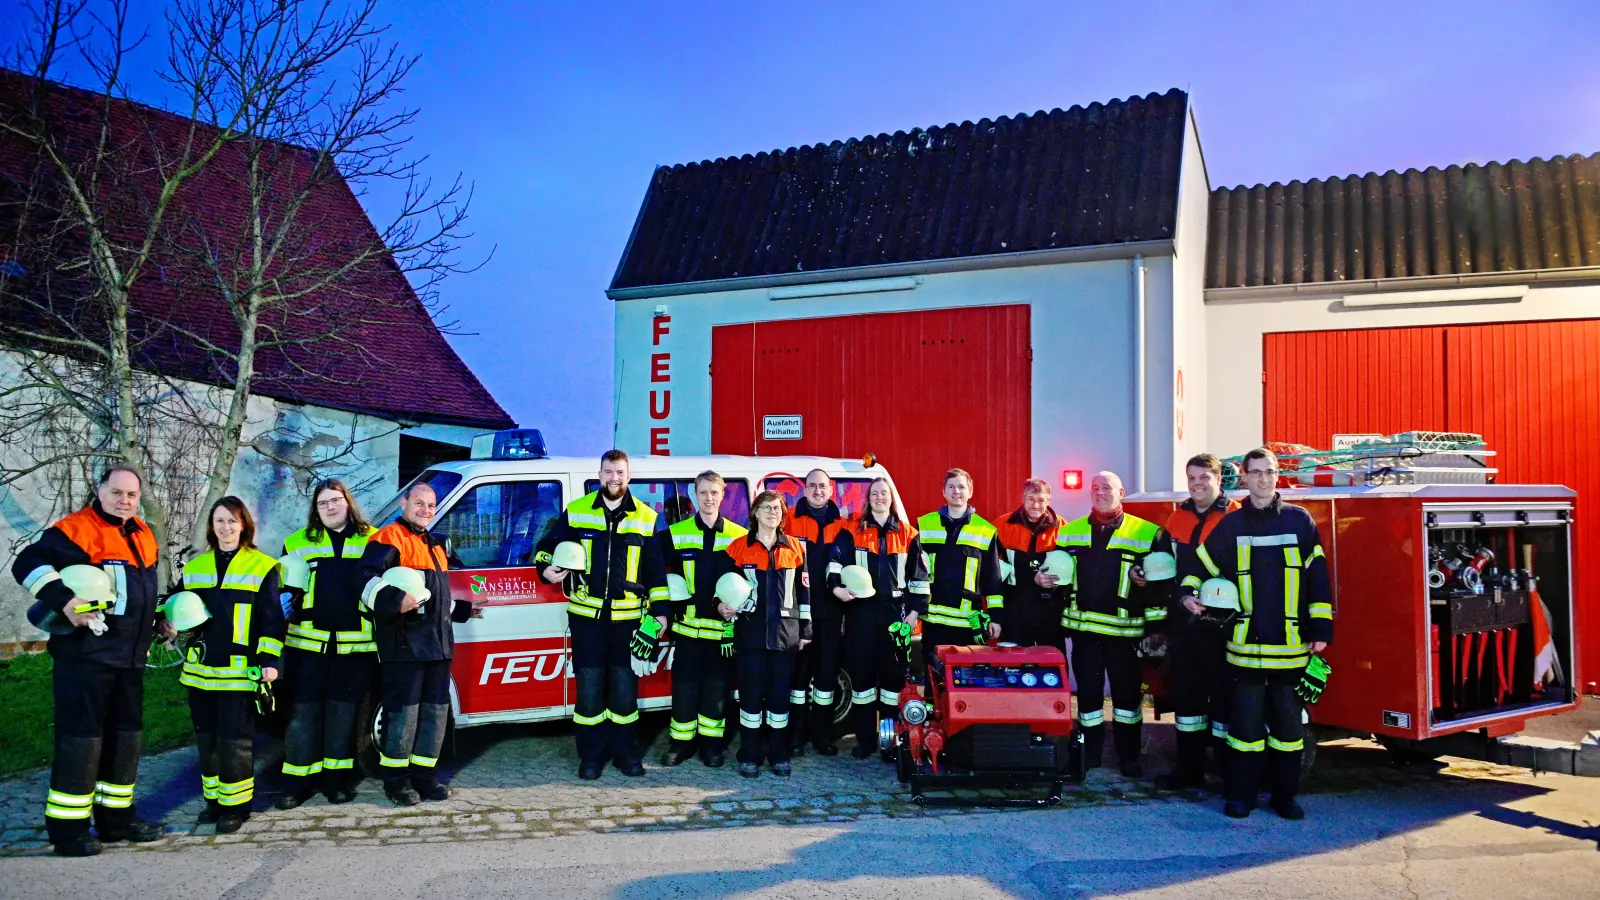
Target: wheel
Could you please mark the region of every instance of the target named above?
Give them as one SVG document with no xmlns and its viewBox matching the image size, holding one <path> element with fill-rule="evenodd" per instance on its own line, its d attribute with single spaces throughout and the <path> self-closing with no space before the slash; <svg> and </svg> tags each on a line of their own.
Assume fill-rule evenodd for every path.
<svg viewBox="0 0 1600 900">
<path fill-rule="evenodd" d="M 896 768 L 897 780 L 903 784 L 909 784 L 915 771 L 915 766 L 908 747 L 902 746 L 897 749 L 896 756 Z"/>
<path fill-rule="evenodd" d="M 835 727 L 844 724 L 849 717 L 853 704 L 852 683 L 847 673 L 841 668 L 837 679 L 836 698 L 832 708 L 832 716 Z"/>
<path fill-rule="evenodd" d="M 382 769 L 379 759 L 379 749 L 381 745 L 382 727 L 382 703 L 370 694 L 357 709 L 356 757 L 363 771 L 370 777 L 382 779 Z"/>
<path fill-rule="evenodd" d="M 1310 778 L 1315 765 L 1317 754 L 1317 747 L 1320 737 L 1316 725 L 1306 724 L 1303 730 L 1303 749 L 1300 763 L 1302 780 Z"/>
<path fill-rule="evenodd" d="M 1412 765 L 1432 762 L 1442 755 L 1440 752 L 1428 749 L 1423 744 L 1406 739 L 1383 735 L 1374 735 L 1375 739 L 1388 753 L 1392 762 L 1397 765 Z"/>
</svg>

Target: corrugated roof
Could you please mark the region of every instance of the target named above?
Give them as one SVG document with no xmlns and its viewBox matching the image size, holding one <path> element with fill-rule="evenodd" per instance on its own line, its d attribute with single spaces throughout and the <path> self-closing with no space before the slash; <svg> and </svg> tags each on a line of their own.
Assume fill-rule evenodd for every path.
<svg viewBox="0 0 1600 900">
<path fill-rule="evenodd" d="M 448 343 L 403 273 L 389 257 L 381 257 L 326 287 L 313 289 L 289 306 L 271 311 L 262 326 L 288 344 L 263 350 L 256 360 L 255 393 L 291 402 L 366 412 L 393 418 L 497 429 L 515 424 Z M 174 377 L 230 385 L 235 365 L 164 323 L 176 323 L 216 347 L 238 348 L 239 330 L 231 314 L 181 247 L 199 223 L 214 246 L 227 246 L 241 237 L 249 200 L 242 153 L 238 148 L 224 151 L 175 197 L 168 217 L 175 246 L 158 252 L 155 266 L 137 282 L 132 300 L 131 339 L 140 367 Z M 191 124 L 187 119 L 136 103 L 117 101 L 110 118 L 113 141 L 128 164 L 116 167 L 119 179 L 104 188 L 125 199 L 104 204 L 111 215 L 130 209 L 130 219 L 109 226 L 130 236 L 143 234 L 140 212 L 154 198 L 156 159 L 174 160 Z M 283 254 L 296 259 L 297 271 L 321 275 L 349 258 L 340 248 L 370 247 L 379 235 L 343 178 L 324 181 L 297 216 L 297 239 Z M 57 130 L 57 146 L 85 154 L 93 148 L 102 98 L 85 90 L 47 84 L 44 104 Z M 0 193 L 15 201 L 36 169 L 33 150 L 14 137 L 0 135 Z M 0 111 L 12 116 L 27 108 L 33 84 L 23 76 L 0 69 Z M 51 302 L 68 302 L 58 287 Z M 303 151 L 285 147 L 284 154 L 305 156 Z M 291 282 L 278 285 L 285 291 L 301 287 Z M 71 231 L 58 239 L 79 240 Z M 334 332 L 338 341 L 318 341 Z M 22 307 L 5 314 L 26 315 Z"/>
<path fill-rule="evenodd" d="M 1207 288 L 1221 288 L 1531 270 L 1600 265 L 1600 154 L 1417 170 L 1215 190 L 1210 201 Z"/>
<path fill-rule="evenodd" d="M 1188 96 L 1177 88 L 1161 94 L 940 127 L 656 169 L 631 239 L 611 287 L 618 289 L 1173 238 Z"/>
</svg>

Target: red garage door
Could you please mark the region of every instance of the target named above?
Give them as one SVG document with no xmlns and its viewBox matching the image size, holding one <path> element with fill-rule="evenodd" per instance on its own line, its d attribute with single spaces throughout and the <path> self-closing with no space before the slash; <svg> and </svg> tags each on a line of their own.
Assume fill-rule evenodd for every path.
<svg viewBox="0 0 1600 900">
<path fill-rule="evenodd" d="M 1600 444 L 1600 319 L 1550 322 L 1273 334 L 1265 335 L 1265 434 L 1268 439 L 1328 447 L 1333 433 L 1393 433 L 1410 429 L 1481 433 L 1493 451 L 1501 483 L 1563 484 L 1577 491 L 1585 509 L 1600 501 L 1600 469 L 1593 457 Z M 1588 686 L 1600 673 L 1600 530 L 1586 513 L 1577 517 L 1578 607 L 1582 642 L 1581 679 Z"/>
<path fill-rule="evenodd" d="M 913 516 L 939 506 L 942 472 L 955 465 L 971 471 L 977 483 L 977 506 L 992 517 L 1010 509 L 1019 485 L 1030 475 L 1031 377 L 1028 306 L 1016 305 L 849 316 L 721 326 L 713 329 L 712 382 L 712 453 L 857 457 L 872 451 L 890 470 Z M 778 418 L 798 417 L 799 439 L 768 439 L 763 425 L 779 426 Z"/>
</svg>

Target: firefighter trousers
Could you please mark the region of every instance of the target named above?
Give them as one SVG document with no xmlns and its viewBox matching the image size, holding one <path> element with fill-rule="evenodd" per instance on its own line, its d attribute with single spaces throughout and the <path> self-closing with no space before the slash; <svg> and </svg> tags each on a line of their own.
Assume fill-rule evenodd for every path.
<svg viewBox="0 0 1600 900">
<path fill-rule="evenodd" d="M 672 713 L 669 727 L 673 749 L 686 754 L 698 742 L 700 752 L 708 754 L 720 751 L 724 742 L 729 663 L 731 659 L 722 655 L 720 641 L 679 636 L 674 641 L 672 672 Z"/>
<path fill-rule="evenodd" d="M 758 648 L 740 648 L 737 653 L 737 679 L 741 738 L 738 759 L 741 763 L 761 763 L 764 758 L 774 764 L 790 761 L 791 743 L 787 730 L 790 724 L 791 677 L 795 666 L 796 651 Z"/>
<path fill-rule="evenodd" d="M 1226 661 L 1226 634 L 1222 629 L 1201 624 L 1178 627 L 1171 633 L 1168 654 L 1171 667 L 1177 746 L 1176 774 L 1185 778 L 1202 778 L 1205 770 L 1207 745 L 1215 744 L 1219 749 L 1219 761 L 1228 735 L 1229 667 Z"/>
<path fill-rule="evenodd" d="M 285 734 L 283 773 L 293 779 L 294 791 L 303 790 L 307 779 L 322 774 L 324 783 L 331 788 L 359 783 L 361 773 L 354 758 L 358 709 L 370 687 L 375 664 L 375 653 L 318 653 L 289 647 L 285 654 L 285 671 L 292 703 L 291 717 Z"/>
<path fill-rule="evenodd" d="M 385 662 L 382 666 L 382 729 L 379 758 L 383 779 L 388 786 L 403 784 L 408 775 L 414 783 L 426 786 L 435 784 L 437 765 L 449 720 L 449 690 L 451 661 L 447 659 L 421 662 Z"/>
<path fill-rule="evenodd" d="M 142 739 L 143 669 L 113 667 L 91 660 L 58 657 L 53 660 L 54 731 L 54 754 L 46 807 L 47 834 L 52 844 L 83 838 L 89 833 L 91 820 L 103 827 L 123 825 L 135 818 L 133 798 Z"/>
<path fill-rule="evenodd" d="M 798 748 L 809 738 L 817 748 L 832 745 L 836 739 L 832 708 L 837 703 L 843 646 L 842 624 L 841 620 L 814 620 L 813 625 L 813 640 L 803 649 L 795 652 L 794 668 L 791 676 L 790 701 L 794 727 L 789 731 L 789 740 Z"/>
<path fill-rule="evenodd" d="M 571 636 L 571 657 L 576 679 L 574 729 L 578 755 L 583 762 L 604 762 L 608 756 L 616 765 L 623 766 L 639 761 L 637 695 L 639 678 L 632 672 L 629 645 L 638 625 L 637 620 L 613 621 L 568 614 Z"/>
<path fill-rule="evenodd" d="M 1142 748 L 1143 695 L 1140 660 L 1137 653 L 1138 639 L 1103 635 L 1075 630 L 1072 634 L 1072 652 L 1071 665 L 1077 688 L 1078 722 L 1085 736 L 1085 767 L 1095 767 L 1101 764 L 1105 737 L 1104 686 L 1109 675 L 1112 696 L 1114 736 L 1120 762 L 1126 765 L 1136 761 Z"/>
<path fill-rule="evenodd" d="M 892 721 L 898 713 L 898 696 L 905 683 L 905 666 L 898 654 L 888 628 L 899 618 L 888 604 L 871 600 L 856 600 L 850 602 L 845 621 L 844 646 L 844 664 L 852 689 L 850 722 L 858 744 L 876 744 L 879 715 Z"/>
<path fill-rule="evenodd" d="M 1262 785 L 1263 773 L 1274 802 L 1288 802 L 1298 794 L 1304 734 L 1303 705 L 1293 689 L 1304 673 L 1303 668 L 1284 670 L 1248 669 L 1230 665 L 1233 685 L 1229 714 L 1228 759 L 1225 768 L 1225 798 L 1253 805 Z"/>
<path fill-rule="evenodd" d="M 229 808 L 240 808 L 247 813 L 253 798 L 254 786 L 253 750 L 255 723 L 254 690 L 208 690 L 189 688 L 189 701 L 200 765 L 203 798 Z"/>
</svg>

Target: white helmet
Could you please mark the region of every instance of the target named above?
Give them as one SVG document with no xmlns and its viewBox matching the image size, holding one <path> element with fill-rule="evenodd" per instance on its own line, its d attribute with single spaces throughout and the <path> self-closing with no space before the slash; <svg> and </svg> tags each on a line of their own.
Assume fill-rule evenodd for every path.
<svg viewBox="0 0 1600 900">
<path fill-rule="evenodd" d="M 79 564 L 65 567 L 60 573 L 61 580 L 78 600 L 100 607 L 110 607 L 114 605 L 117 598 L 109 576 L 104 569 L 98 566 Z"/>
<path fill-rule="evenodd" d="M 177 631 L 186 631 L 205 623 L 212 617 L 199 594 L 189 591 L 180 591 L 168 597 L 165 604 L 164 613 L 166 619 Z"/>
<path fill-rule="evenodd" d="M 1200 598 L 1203 606 L 1211 609 L 1230 610 L 1236 611 L 1240 610 L 1239 596 L 1236 585 L 1231 581 L 1220 578 L 1212 578 L 1202 583 L 1200 591 Z"/>
<path fill-rule="evenodd" d="M 1157 551 L 1148 554 L 1144 559 L 1141 565 L 1145 578 L 1150 581 L 1162 581 L 1177 578 L 1177 566 L 1175 558 L 1169 553 L 1162 551 Z"/>
<path fill-rule="evenodd" d="M 1061 583 L 1069 583 L 1073 580 L 1075 573 L 1075 560 L 1072 555 L 1062 550 L 1051 550 L 1045 554 L 1040 571 L 1045 574 L 1057 577 Z"/>
<path fill-rule="evenodd" d="M 876 592 L 871 575 L 866 568 L 858 565 L 850 565 L 843 568 L 840 575 L 842 586 L 849 590 L 858 598 L 869 598 L 875 596 Z"/>
<path fill-rule="evenodd" d="M 427 585 L 426 575 L 418 569 L 398 566 L 386 570 L 383 574 L 381 580 L 386 584 L 397 588 L 421 601 L 431 600 L 431 592 Z"/>
<path fill-rule="evenodd" d="M 552 553 L 552 564 L 567 571 L 588 572 L 588 561 L 586 552 L 581 544 L 571 541 L 564 541 L 557 544 Z"/>
<path fill-rule="evenodd" d="M 720 577 L 715 587 L 715 596 L 718 601 L 735 609 L 743 609 L 746 603 L 752 599 L 752 586 L 746 577 L 736 572 L 729 572 Z"/>
<path fill-rule="evenodd" d="M 283 587 L 301 590 L 308 590 L 310 581 L 310 568 L 306 561 L 297 555 L 293 554 L 287 554 L 278 559 Z"/>
<path fill-rule="evenodd" d="M 669 595 L 669 600 L 673 602 L 686 602 L 690 600 L 692 595 L 683 576 L 669 573 L 666 577 L 666 584 Z"/>
</svg>

